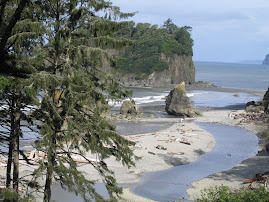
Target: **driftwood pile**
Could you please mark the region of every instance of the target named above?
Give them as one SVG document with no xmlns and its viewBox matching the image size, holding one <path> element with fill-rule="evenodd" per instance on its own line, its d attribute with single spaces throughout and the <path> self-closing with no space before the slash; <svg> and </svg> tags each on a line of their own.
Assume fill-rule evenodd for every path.
<svg viewBox="0 0 269 202">
<path fill-rule="evenodd" d="M 202 130 L 184 129 L 177 129 L 174 131 L 168 131 L 152 133 L 147 134 L 143 134 L 132 136 L 125 136 L 125 138 L 131 141 L 134 141 L 136 142 L 136 144 L 131 146 L 129 146 L 129 148 L 137 150 L 146 149 L 148 148 L 143 148 L 140 144 L 139 146 L 139 141 L 135 141 L 137 139 L 147 136 L 152 136 L 156 137 L 159 135 L 169 134 L 166 136 L 171 138 L 165 139 L 159 139 L 155 141 L 157 141 L 167 143 L 178 142 L 182 144 L 189 145 L 190 145 L 194 142 L 189 139 L 200 139 L 197 134 L 191 133 L 195 131 L 200 131 Z M 167 151 L 167 154 L 170 155 L 184 155 L 184 152 L 175 152 Z M 154 147 L 159 150 L 167 150 L 167 148 L 162 145 L 158 145 Z M 168 135 L 170 134 L 175 132 L 178 133 L 182 136 L 181 137 L 177 138 L 174 136 Z M 156 155 L 157 153 L 150 151 L 148 151 L 149 154 Z"/>
<path fill-rule="evenodd" d="M 47 153 L 42 151 L 39 151 L 35 149 L 30 152 L 24 152 L 24 156 L 28 158 L 27 159 L 23 158 L 20 158 L 20 164 L 25 165 L 29 167 L 35 168 L 34 166 L 41 164 L 38 162 L 43 161 L 47 161 Z M 84 158 L 78 155 L 71 155 L 71 157 L 74 162 L 81 163 L 90 163 L 95 164 L 100 162 L 100 160 L 96 159 L 92 159 Z M 0 166 L 2 167 L 6 167 L 8 159 L 1 159 L 0 162 Z M 60 156 L 65 156 L 61 151 L 57 151 L 59 157 Z"/>
<path fill-rule="evenodd" d="M 269 174 L 269 171 L 266 172 L 262 173 L 260 173 L 256 174 L 254 178 L 248 179 L 243 181 L 244 184 L 246 184 L 250 183 L 249 186 L 250 189 L 255 189 L 257 186 L 257 182 L 259 183 L 263 183 L 265 187 L 266 185 L 267 187 L 267 185 L 269 178 L 267 177 L 265 177 L 263 176 Z"/>
<path fill-rule="evenodd" d="M 241 119 L 240 122 L 241 123 L 246 123 L 261 124 L 266 123 L 268 119 L 268 116 L 263 112 L 255 113 L 257 112 L 245 112 L 247 113 L 242 113 L 238 114 L 234 113 L 230 113 L 229 116 L 230 117 L 234 119 Z"/>
</svg>

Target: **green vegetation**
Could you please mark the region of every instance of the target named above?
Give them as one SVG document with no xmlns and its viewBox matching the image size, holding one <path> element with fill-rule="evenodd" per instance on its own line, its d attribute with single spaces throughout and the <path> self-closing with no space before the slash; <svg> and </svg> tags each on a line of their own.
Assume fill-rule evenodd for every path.
<svg viewBox="0 0 269 202">
<path fill-rule="evenodd" d="M 264 111 L 264 106 L 263 105 L 259 105 L 255 106 L 253 105 L 248 106 L 246 108 L 246 112 L 253 112 L 258 113 L 262 111 Z"/>
<path fill-rule="evenodd" d="M 123 51 L 124 52 L 121 56 L 121 60 L 117 64 L 116 68 L 124 73 L 133 73 L 138 75 L 138 79 L 150 74 L 156 71 L 157 72 L 162 71 L 168 68 L 168 64 L 167 61 L 161 59 L 161 53 L 163 53 L 167 56 L 170 56 L 174 54 L 183 55 L 193 55 L 192 47 L 193 45 L 193 41 L 191 38 L 191 28 L 186 26 L 182 27 L 179 27 L 172 23 L 172 20 L 169 18 L 160 29 L 157 25 L 152 25 L 148 23 L 139 23 L 135 26 L 130 26 L 119 31 L 118 34 L 123 37 L 129 39 L 136 41 L 135 45 L 130 46 Z"/>
<path fill-rule="evenodd" d="M 247 202 L 245 201 L 254 202 L 268 202 L 269 200 L 269 193 L 264 187 L 260 186 L 259 188 L 252 190 L 248 188 L 243 187 L 239 189 L 230 189 L 229 187 L 225 186 L 220 186 L 222 187 L 218 187 L 212 188 L 202 191 L 202 197 L 201 199 L 197 199 L 194 201 L 199 202 Z"/>
<path fill-rule="evenodd" d="M 186 93 L 185 84 L 185 82 L 181 82 L 183 83 L 177 85 L 175 88 L 178 92 L 182 93 Z"/>
</svg>

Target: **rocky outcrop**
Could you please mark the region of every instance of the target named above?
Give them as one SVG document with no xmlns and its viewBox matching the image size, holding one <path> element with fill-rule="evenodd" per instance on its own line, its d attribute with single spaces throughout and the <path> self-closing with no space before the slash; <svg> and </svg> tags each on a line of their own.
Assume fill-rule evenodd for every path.
<svg viewBox="0 0 269 202">
<path fill-rule="evenodd" d="M 259 113 L 257 112 L 264 111 L 267 115 L 269 112 L 269 86 L 268 89 L 265 94 L 262 101 L 256 102 L 252 101 L 247 103 L 246 106 L 246 111 L 249 112 L 254 112 Z"/>
<path fill-rule="evenodd" d="M 269 112 L 269 86 L 268 89 L 265 94 L 263 99 L 264 111 L 267 115 Z"/>
<path fill-rule="evenodd" d="M 165 109 L 168 114 L 177 116 L 190 117 L 200 116 L 201 115 L 200 111 L 193 107 L 192 103 L 191 102 L 186 94 L 185 84 L 183 81 L 182 83 L 178 85 L 172 90 L 171 90 L 169 94 L 166 98 L 166 107 Z"/>
<path fill-rule="evenodd" d="M 192 60 L 192 56 L 180 56 L 175 54 L 171 56 L 166 56 L 165 54 L 161 54 L 160 56 L 162 61 L 166 61 L 169 65 L 169 68 L 163 71 L 159 72 L 154 72 L 146 77 L 145 79 L 141 79 L 136 77 L 135 75 L 129 75 L 123 76 L 118 79 L 118 82 L 125 86 L 166 86 L 171 85 L 178 84 L 184 81 L 186 84 L 190 84 L 194 82 L 195 80 L 195 68 L 194 64 Z"/>
<path fill-rule="evenodd" d="M 124 116 L 128 116 L 129 115 L 141 118 L 143 117 L 143 110 L 141 106 L 137 105 L 131 101 L 127 100 L 125 100 L 122 104 L 120 109 L 120 113 Z"/>
<path fill-rule="evenodd" d="M 269 65 L 269 54 L 267 54 L 263 62 L 263 65 Z"/>
<path fill-rule="evenodd" d="M 193 88 L 216 88 L 217 86 L 211 83 L 202 81 L 196 81 L 198 82 L 194 82 L 189 85 L 188 86 L 188 87 Z"/>
</svg>

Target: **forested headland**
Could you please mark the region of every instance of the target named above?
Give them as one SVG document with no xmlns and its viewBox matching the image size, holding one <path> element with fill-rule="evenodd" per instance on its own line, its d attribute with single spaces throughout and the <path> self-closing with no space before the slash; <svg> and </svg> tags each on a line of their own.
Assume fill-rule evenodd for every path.
<svg viewBox="0 0 269 202">
<path fill-rule="evenodd" d="M 158 27 L 158 25 L 152 25 L 148 23 L 141 23 L 123 28 L 116 34 L 124 38 L 134 40 L 135 44 L 127 47 L 122 51 L 121 58 L 115 68 L 126 74 L 133 73 L 137 75 L 137 79 L 139 76 L 152 74 L 154 72 L 160 72 L 168 68 L 169 66 L 168 62 L 161 59 L 161 52 L 167 56 L 171 56 L 174 54 L 181 56 L 183 55 L 188 56 L 192 56 L 193 54 L 192 45 L 193 47 L 193 41 L 191 37 L 191 32 L 192 28 L 188 26 L 180 27 L 174 24 L 170 18 L 166 21 L 165 21 L 161 27 Z"/>
</svg>

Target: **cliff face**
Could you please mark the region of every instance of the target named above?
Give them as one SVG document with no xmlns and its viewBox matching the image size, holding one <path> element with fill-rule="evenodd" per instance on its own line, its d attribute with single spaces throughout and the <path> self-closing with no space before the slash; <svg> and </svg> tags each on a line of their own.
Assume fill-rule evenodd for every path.
<svg viewBox="0 0 269 202">
<path fill-rule="evenodd" d="M 263 62 L 263 65 L 269 65 L 269 54 L 267 54 L 266 57 Z"/>
<path fill-rule="evenodd" d="M 125 86 L 153 86 L 151 87 L 158 86 L 167 86 L 173 84 L 178 84 L 184 81 L 187 84 L 193 83 L 195 80 L 195 69 L 194 64 L 192 60 L 192 56 L 180 56 L 175 54 L 171 56 L 166 56 L 165 54 L 161 54 L 161 60 L 165 61 L 169 64 L 169 68 L 161 72 L 154 72 L 145 79 L 138 79 L 133 75 L 126 75 L 122 77 L 119 77 L 118 82 Z"/>
</svg>

